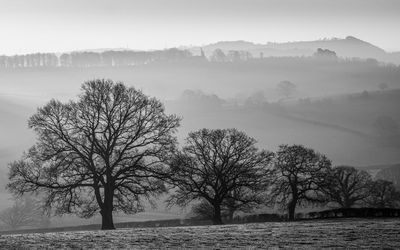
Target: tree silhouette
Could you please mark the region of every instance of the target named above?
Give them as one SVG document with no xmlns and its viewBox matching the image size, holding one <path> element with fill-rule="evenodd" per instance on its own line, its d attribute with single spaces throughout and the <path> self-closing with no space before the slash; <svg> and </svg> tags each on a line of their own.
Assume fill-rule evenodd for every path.
<svg viewBox="0 0 400 250">
<path fill-rule="evenodd" d="M 400 207 L 400 192 L 396 190 L 396 189 L 392 182 L 385 180 L 377 180 L 372 183 L 370 187 L 369 194 L 367 201 L 367 204 L 373 207 L 378 208 L 396 208 Z"/>
<path fill-rule="evenodd" d="M 318 59 L 329 60 L 335 60 L 337 59 L 337 55 L 335 51 L 330 51 L 332 50 L 326 49 L 318 48 L 316 52 L 313 55 L 314 57 Z"/>
<path fill-rule="evenodd" d="M 283 207 L 287 207 L 289 220 L 294 220 L 295 216 L 295 210 L 297 206 L 306 203 L 322 202 L 321 193 L 321 187 L 330 168 L 331 163 L 326 156 L 316 152 L 312 149 L 307 148 L 301 145 L 280 145 L 276 155 L 274 168 L 275 172 L 275 176 L 272 187 L 270 191 L 270 202 L 274 202 Z"/>
<path fill-rule="evenodd" d="M 93 80 L 83 84 L 79 100 L 66 103 L 52 100 L 29 119 L 29 126 L 37 133 L 38 141 L 22 159 L 11 164 L 8 188 L 15 194 L 20 195 L 25 193 L 34 192 L 44 195 L 46 206 L 55 208 L 55 214 L 75 213 L 83 217 L 90 217 L 99 211 L 102 217 L 102 229 L 114 229 L 112 213 L 118 211 L 133 213 L 143 210 L 141 200 L 160 193 L 165 190 L 162 182 L 156 178 L 158 174 L 163 168 L 163 159 L 175 146 L 176 140 L 173 135 L 179 125 L 179 119 L 174 115 L 166 115 L 162 103 L 156 99 L 150 98 L 132 87 L 127 87 L 122 83 L 115 83 L 110 80 Z"/>
<path fill-rule="evenodd" d="M 349 208 L 359 203 L 364 201 L 369 195 L 369 191 L 372 179 L 370 175 L 366 171 L 358 170 L 353 167 L 347 166 L 339 166 L 332 169 L 329 173 L 326 180 L 326 184 L 323 189 L 326 195 L 328 200 L 337 204 L 343 208 Z"/>
<path fill-rule="evenodd" d="M 24 226 L 43 227 L 49 225 L 50 221 L 49 217 L 44 214 L 37 200 L 29 196 L 23 196 L 22 198 L 16 199 L 12 207 L 7 208 L 0 213 L 0 221 L 1 221 L 8 226 L 13 230 L 17 229 Z"/>
<path fill-rule="evenodd" d="M 242 56 L 241 58 L 241 53 L 239 51 L 235 50 L 231 50 L 229 51 L 228 52 L 227 59 L 232 62 L 239 62 L 243 60 Z"/>
<path fill-rule="evenodd" d="M 288 98 L 292 96 L 296 90 L 296 85 L 293 83 L 289 81 L 282 81 L 277 85 L 278 91 L 278 93 L 282 96 L 286 98 Z"/>
<path fill-rule="evenodd" d="M 195 200 L 206 200 L 213 208 L 213 224 L 222 224 L 221 212 L 228 199 L 233 201 L 238 204 L 256 203 L 259 199 L 260 194 L 263 190 L 264 181 L 268 176 L 268 166 L 273 155 L 271 152 L 261 151 L 255 147 L 256 140 L 235 129 L 219 129 L 215 130 L 203 129 L 198 131 L 189 133 L 182 151 L 176 153 L 170 164 L 170 181 L 176 188 L 175 193 L 170 196 L 169 203 L 184 206 Z M 235 190 L 241 190 L 241 192 L 235 194 Z"/>
<path fill-rule="evenodd" d="M 228 59 L 224 52 L 220 49 L 215 49 L 217 50 L 214 50 L 211 56 L 210 60 L 216 62 L 226 62 Z"/>
<path fill-rule="evenodd" d="M 60 66 L 63 67 L 70 67 L 72 63 L 71 60 L 71 55 L 66 53 L 63 53 L 60 57 L 59 62 L 60 60 Z"/>
</svg>

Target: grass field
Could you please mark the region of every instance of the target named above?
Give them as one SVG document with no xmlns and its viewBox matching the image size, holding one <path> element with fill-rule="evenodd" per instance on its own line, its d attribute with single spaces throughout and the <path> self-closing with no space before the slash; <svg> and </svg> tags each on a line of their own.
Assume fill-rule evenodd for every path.
<svg viewBox="0 0 400 250">
<path fill-rule="evenodd" d="M 180 227 L 148 228 L 118 229 L 111 231 L 90 231 L 4 235 L 0 236 L 0 249 L 264 249 L 269 248 L 276 249 L 283 248 L 290 249 L 294 248 L 299 249 L 342 248 L 353 249 L 400 249 L 400 219 L 342 219 L 340 220 L 324 220 L 293 222 L 271 222 L 234 225 L 212 226 Z"/>
</svg>

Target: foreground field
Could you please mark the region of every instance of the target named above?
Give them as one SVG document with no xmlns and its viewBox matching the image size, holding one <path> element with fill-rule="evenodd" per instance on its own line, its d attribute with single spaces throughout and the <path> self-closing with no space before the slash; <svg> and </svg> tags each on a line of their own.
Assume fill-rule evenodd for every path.
<svg viewBox="0 0 400 250">
<path fill-rule="evenodd" d="M 283 248 L 309 249 L 316 248 L 362 248 L 375 249 L 379 248 L 394 249 L 400 249 L 400 219 L 345 219 L 341 220 L 328 220 L 280 223 L 278 222 L 215 226 L 147 228 L 122 229 L 111 231 L 91 231 L 5 235 L 0 236 L 0 249 L 136 249 L 188 249 L 192 248 L 199 249 L 250 249 Z"/>
</svg>

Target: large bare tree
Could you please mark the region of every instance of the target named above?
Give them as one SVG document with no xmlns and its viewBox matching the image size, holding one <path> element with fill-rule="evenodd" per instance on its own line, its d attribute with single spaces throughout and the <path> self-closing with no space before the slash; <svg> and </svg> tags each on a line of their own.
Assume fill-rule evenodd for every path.
<svg viewBox="0 0 400 250">
<path fill-rule="evenodd" d="M 243 204 L 256 203 L 259 199 L 264 187 L 265 181 L 269 175 L 269 171 L 268 167 L 274 153 L 263 150 L 259 150 L 255 145 L 257 141 L 236 129 L 219 129 L 213 130 L 207 129 L 203 129 L 189 134 L 186 140 L 186 144 L 180 152 L 176 153 L 170 164 L 170 180 L 176 188 L 169 200 L 171 204 L 176 204 L 184 206 L 195 200 L 206 201 L 213 207 L 213 224 L 222 224 L 221 212 L 222 208 L 228 201 L 237 204 Z"/>
<path fill-rule="evenodd" d="M 343 208 L 349 208 L 353 206 L 358 204 L 362 204 L 365 200 L 370 194 L 369 192 L 372 180 L 371 176 L 366 171 L 358 170 L 356 168 L 349 166 L 339 166 L 332 169 L 327 176 L 325 183 L 323 186 L 323 190 L 326 196 L 327 201 L 336 203 L 338 205 Z"/>
<path fill-rule="evenodd" d="M 99 211 L 102 217 L 102 229 L 114 229 L 112 213 L 118 211 L 133 213 L 144 210 L 141 200 L 165 191 L 164 185 L 157 177 L 162 170 L 164 156 L 173 150 L 177 144 L 174 134 L 179 124 L 180 119 L 174 115 L 166 115 L 162 103 L 156 99 L 148 97 L 138 90 L 110 80 L 94 80 L 86 82 L 82 85 L 82 92 L 77 100 L 65 103 L 55 100 L 38 109 L 37 113 L 30 118 L 29 125 L 37 134 L 38 142 L 24 156 L 21 160 L 11 163 L 8 188 L 15 194 L 19 195 L 29 192 L 36 192 L 44 196 L 46 205 L 54 208 L 56 214 L 75 213 L 83 217 L 91 217 Z"/>
<path fill-rule="evenodd" d="M 276 154 L 274 168 L 275 172 L 275 176 L 270 194 L 270 201 L 279 205 L 285 208 L 287 208 L 289 220 L 294 220 L 296 207 L 305 203 L 312 203 L 321 201 L 321 187 L 330 168 L 331 162 L 326 156 L 314 151 L 313 149 L 307 148 L 302 145 L 280 145 Z"/>
</svg>

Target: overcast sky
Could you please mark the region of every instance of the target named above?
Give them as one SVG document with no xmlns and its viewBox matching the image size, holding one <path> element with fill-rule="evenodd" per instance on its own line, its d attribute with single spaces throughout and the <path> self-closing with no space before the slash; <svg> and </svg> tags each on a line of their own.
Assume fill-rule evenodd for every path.
<svg viewBox="0 0 400 250">
<path fill-rule="evenodd" d="M 336 37 L 342 38 L 351 35 L 374 44 L 388 51 L 400 50 L 400 0 L 394 0 L 144 0 L 140 1 L 136 0 L 0 0 L 0 54 L 19 54 L 35 52 L 59 52 L 83 49 L 107 48 L 156 49 L 185 45 L 201 45 L 222 40 L 246 40 L 259 43 L 307 40 Z"/>
</svg>

